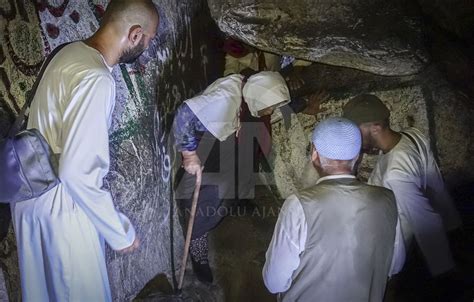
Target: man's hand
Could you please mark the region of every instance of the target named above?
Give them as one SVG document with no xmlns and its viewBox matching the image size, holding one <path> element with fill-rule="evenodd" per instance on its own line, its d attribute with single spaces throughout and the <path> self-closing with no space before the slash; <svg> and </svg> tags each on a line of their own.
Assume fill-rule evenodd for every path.
<svg viewBox="0 0 474 302">
<path fill-rule="evenodd" d="M 302 78 L 298 73 L 296 73 L 290 76 L 287 76 L 285 80 L 286 80 L 288 87 L 290 91 L 296 91 L 303 87 L 305 83 L 305 82 Z"/>
<path fill-rule="evenodd" d="M 299 66 L 295 67 L 293 67 L 293 71 L 285 78 L 288 87 L 290 91 L 296 91 L 303 87 L 305 85 L 305 81 L 303 80 L 302 73 L 303 67 Z"/>
<path fill-rule="evenodd" d="M 140 240 L 136 237 L 133 243 L 128 247 L 118 251 L 119 253 L 124 254 L 132 253 L 134 251 L 140 246 Z"/>
<path fill-rule="evenodd" d="M 324 111 L 325 110 L 321 110 L 320 105 L 325 102 L 329 99 L 329 95 L 326 91 L 322 90 L 321 90 L 317 92 L 310 95 L 309 95 L 306 108 L 302 111 L 302 113 L 310 115 L 315 115 L 320 112 Z"/>
<path fill-rule="evenodd" d="M 197 172 L 201 170 L 201 162 L 195 151 L 184 151 L 182 152 L 183 160 L 183 166 L 186 172 L 192 175 L 196 175 Z"/>
</svg>

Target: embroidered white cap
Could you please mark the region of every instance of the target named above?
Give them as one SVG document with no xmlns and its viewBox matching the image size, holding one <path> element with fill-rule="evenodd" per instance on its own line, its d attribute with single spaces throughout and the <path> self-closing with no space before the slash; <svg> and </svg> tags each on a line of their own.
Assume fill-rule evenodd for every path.
<svg viewBox="0 0 474 302">
<path fill-rule="evenodd" d="M 351 160 L 358 156 L 361 149 L 361 133 L 358 126 L 353 122 L 347 119 L 339 117 L 332 117 L 334 118 L 329 118 L 319 123 L 315 128 L 312 135 L 312 141 L 317 152 L 322 156 L 329 159 L 338 160 Z"/>
</svg>

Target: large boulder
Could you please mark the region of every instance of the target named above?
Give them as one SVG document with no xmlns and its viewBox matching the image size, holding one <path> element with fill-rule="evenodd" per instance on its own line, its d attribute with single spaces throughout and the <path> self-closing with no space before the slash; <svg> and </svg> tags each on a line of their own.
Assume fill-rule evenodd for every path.
<svg viewBox="0 0 474 302">
<path fill-rule="evenodd" d="M 273 177 L 266 181 L 275 183 L 281 197 L 285 198 L 289 195 L 315 182 L 317 176 L 309 163 L 310 137 L 315 124 L 331 116 L 340 116 L 344 105 L 350 98 L 360 93 L 373 93 L 380 97 L 391 111 L 391 124 L 396 131 L 408 127 L 415 127 L 419 129 L 430 139 L 432 148 L 448 186 L 452 189 L 460 185 L 472 183 L 474 179 L 472 164 L 474 160 L 474 140 L 470 134 L 473 130 L 474 120 L 474 108 L 467 96 L 452 86 L 435 66 L 431 66 L 418 76 L 393 79 L 395 78 L 374 77 L 371 86 L 358 86 L 358 91 L 346 87 L 344 81 L 337 82 L 338 78 L 346 78 L 359 71 L 338 68 L 338 76 L 324 81 L 339 83 L 339 94 L 333 94 L 329 101 L 321 105 L 324 111 L 314 116 L 300 114 L 292 116 L 291 125 L 288 129 L 282 121 L 277 123 L 273 124 L 273 162 L 274 166 Z M 377 159 L 377 155 L 365 156 L 360 168 L 359 174 L 363 179 L 367 179 Z M 331 88 L 337 90 L 335 86 Z"/>
<path fill-rule="evenodd" d="M 211 13 L 222 31 L 262 50 L 283 54 L 290 54 L 299 58 L 317 62 L 353 68 L 384 75 L 407 75 L 419 72 L 429 60 L 427 53 L 422 45 L 420 19 L 416 9 L 405 7 L 401 0 L 393 1 L 373 0 L 369 1 L 355 0 L 294 0 L 290 1 L 258 0 L 208 0 Z"/>
</svg>

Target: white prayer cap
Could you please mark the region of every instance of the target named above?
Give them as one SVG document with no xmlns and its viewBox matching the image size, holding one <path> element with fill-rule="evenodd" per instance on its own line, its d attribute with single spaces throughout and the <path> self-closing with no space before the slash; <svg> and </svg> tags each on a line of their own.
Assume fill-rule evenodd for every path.
<svg viewBox="0 0 474 302">
<path fill-rule="evenodd" d="M 339 117 L 332 117 L 334 118 L 329 118 L 319 123 L 313 131 L 312 140 L 316 150 L 320 155 L 326 158 L 336 160 L 352 160 L 358 155 L 361 149 L 361 133 L 358 126 L 353 122 L 347 119 Z"/>
<path fill-rule="evenodd" d="M 280 107 L 286 104 L 290 101 L 290 97 L 289 90 L 283 77 L 277 72 L 267 71 L 263 71 L 249 77 L 243 89 L 243 96 L 246 103 L 248 104 L 249 110 L 254 117 L 258 117 L 258 111 L 272 106 L 279 105 L 276 107 Z"/>
</svg>

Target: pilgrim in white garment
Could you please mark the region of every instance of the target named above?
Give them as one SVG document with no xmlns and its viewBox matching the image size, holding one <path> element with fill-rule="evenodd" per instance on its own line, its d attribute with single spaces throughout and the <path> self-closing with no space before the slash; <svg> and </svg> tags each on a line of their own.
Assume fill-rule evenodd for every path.
<svg viewBox="0 0 474 302">
<path fill-rule="evenodd" d="M 104 254 L 104 239 L 114 251 L 129 247 L 135 241 L 135 231 L 128 218 L 116 210 L 110 193 L 103 188 L 103 179 L 109 170 L 109 150 L 108 131 L 115 99 L 115 83 L 109 67 L 100 53 L 82 42 L 75 42 L 63 48 L 52 60 L 48 66 L 41 81 L 31 107 L 28 124 L 28 128 L 36 128 L 41 132 L 55 153 L 60 155 L 58 173 L 61 183 L 40 197 L 11 205 L 18 248 L 23 301 L 112 301 Z"/>
<path fill-rule="evenodd" d="M 447 189 L 426 138 L 418 129 L 410 128 L 403 131 L 401 139 L 395 147 L 386 154 L 381 154 L 369 179 L 369 184 L 386 187 L 392 190 L 396 197 L 399 214 L 401 235 L 406 247 L 410 246 L 411 242 L 415 239 L 423 254 L 429 269 L 434 276 L 452 269 L 455 265 L 452 258 L 445 230 L 453 230 L 461 226 L 461 220 Z M 401 253 L 395 253 L 393 273 L 397 273 L 402 269 L 405 256 Z"/>
</svg>

